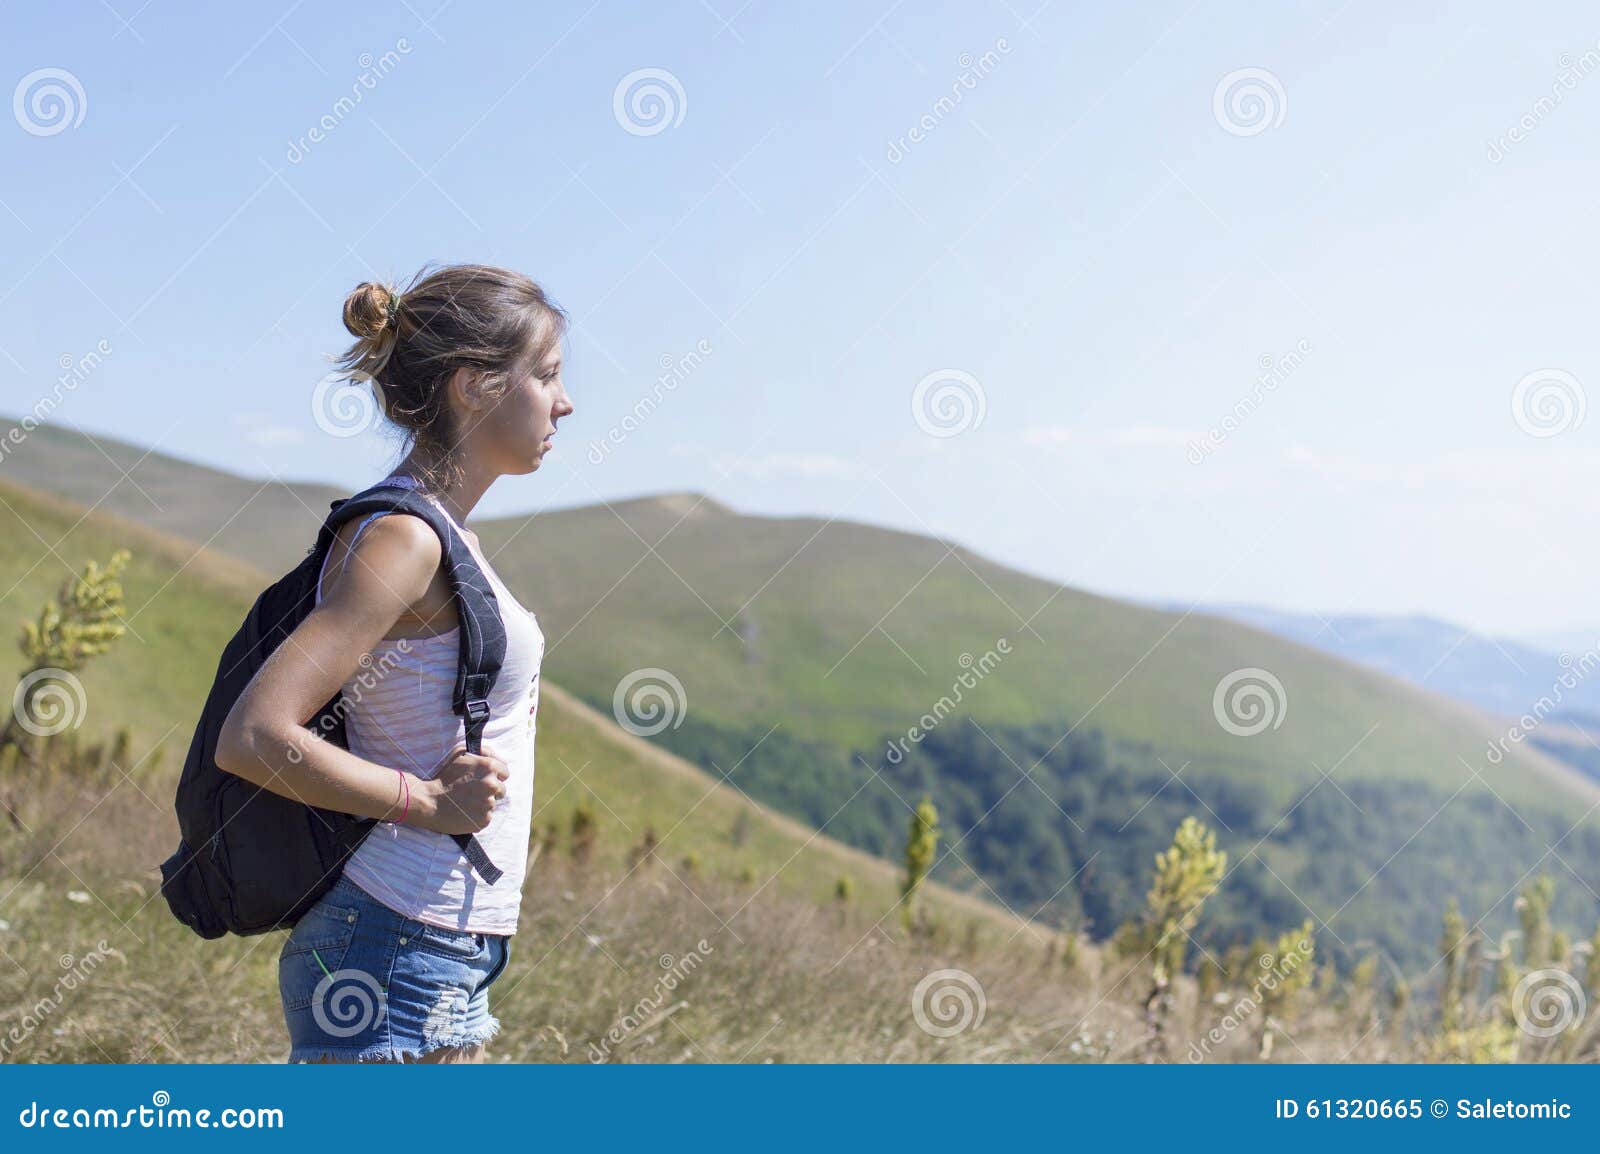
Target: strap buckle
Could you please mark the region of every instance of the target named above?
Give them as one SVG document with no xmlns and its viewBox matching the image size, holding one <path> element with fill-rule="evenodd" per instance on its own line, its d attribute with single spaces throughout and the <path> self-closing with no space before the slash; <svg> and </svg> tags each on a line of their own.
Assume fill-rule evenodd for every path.
<svg viewBox="0 0 1600 1154">
<path fill-rule="evenodd" d="M 465 716 L 468 722 L 472 723 L 481 724 L 487 720 L 490 714 L 490 708 L 487 701 L 480 699 L 471 699 L 466 702 L 466 709 Z"/>
</svg>

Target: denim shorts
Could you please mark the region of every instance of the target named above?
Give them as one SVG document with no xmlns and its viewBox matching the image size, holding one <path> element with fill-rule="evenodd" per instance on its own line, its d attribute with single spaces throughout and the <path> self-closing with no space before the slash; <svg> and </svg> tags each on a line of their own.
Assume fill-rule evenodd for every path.
<svg viewBox="0 0 1600 1154">
<path fill-rule="evenodd" d="M 413 1061 L 434 1048 L 474 1046 L 498 1033 L 501 1024 L 489 1011 L 487 989 L 504 970 L 510 955 L 510 936 L 448 929 L 412 919 L 388 907 L 342 876 L 299 921 L 285 941 L 279 959 L 280 995 L 291 1044 L 288 1061 Z"/>
</svg>

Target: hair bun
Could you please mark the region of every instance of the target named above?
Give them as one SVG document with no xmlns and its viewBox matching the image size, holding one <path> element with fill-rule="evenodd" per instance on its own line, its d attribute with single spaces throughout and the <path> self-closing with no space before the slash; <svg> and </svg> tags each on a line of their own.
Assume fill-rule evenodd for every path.
<svg viewBox="0 0 1600 1154">
<path fill-rule="evenodd" d="M 388 286 L 373 282 L 363 282 L 347 296 L 343 309 L 343 322 L 348 331 L 356 338 L 368 341 L 378 341 L 390 324 L 390 311 L 396 295 Z"/>
</svg>

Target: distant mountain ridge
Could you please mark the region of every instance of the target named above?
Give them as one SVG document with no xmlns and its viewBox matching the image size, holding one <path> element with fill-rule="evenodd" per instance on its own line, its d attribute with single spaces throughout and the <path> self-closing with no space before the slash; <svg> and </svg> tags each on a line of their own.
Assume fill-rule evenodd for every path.
<svg viewBox="0 0 1600 1154">
<path fill-rule="evenodd" d="M 311 482 L 257 480 L 176 458 L 100 434 L 91 435 L 57 425 L 43 424 L 26 431 L 14 420 L 0 417 L 0 440 L 17 430 L 22 442 L 11 446 L 0 464 L 0 478 L 65 497 L 90 510 L 123 517 L 247 561 L 270 573 L 284 572 L 312 541 L 331 500 L 350 495 L 333 486 Z"/>
<path fill-rule="evenodd" d="M 1552 700 L 1564 711 L 1600 711 L 1600 676 L 1577 678 L 1567 673 L 1576 662 L 1581 668 L 1584 649 L 1547 652 L 1518 640 L 1491 638 L 1456 624 L 1429 617 L 1298 613 L 1249 604 L 1200 605 L 1195 611 L 1239 622 L 1383 672 L 1475 706 L 1491 714 L 1512 718 L 1534 709 L 1538 702 Z M 1168 603 L 1166 609 L 1188 608 Z"/>
</svg>

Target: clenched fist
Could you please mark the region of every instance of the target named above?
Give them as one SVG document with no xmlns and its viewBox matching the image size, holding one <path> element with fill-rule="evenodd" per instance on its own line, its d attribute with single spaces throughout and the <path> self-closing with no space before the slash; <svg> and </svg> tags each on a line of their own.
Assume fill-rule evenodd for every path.
<svg viewBox="0 0 1600 1154">
<path fill-rule="evenodd" d="M 421 804 L 415 806 L 416 816 L 409 824 L 444 834 L 475 833 L 487 827 L 496 805 L 506 795 L 509 770 L 506 764 L 486 747 L 481 755 L 470 754 L 462 744 L 451 753 L 433 778 L 416 782 L 413 788 Z"/>
</svg>

